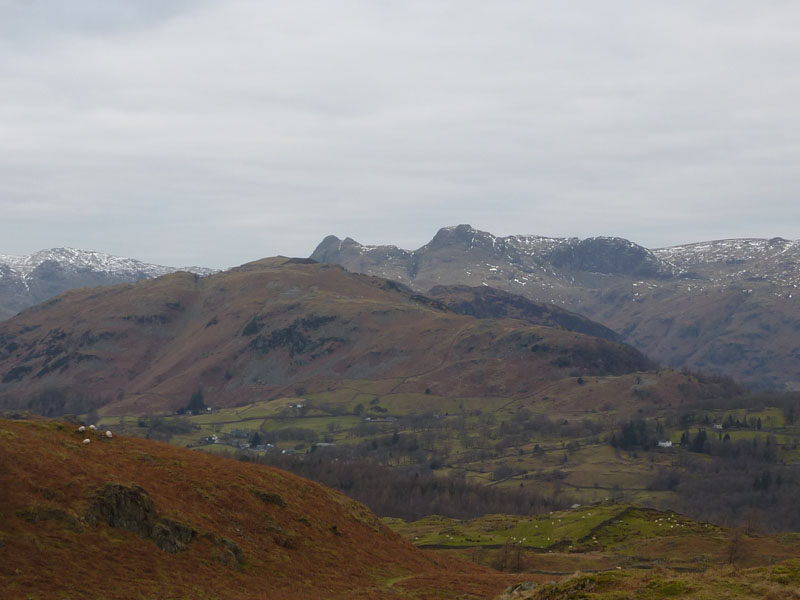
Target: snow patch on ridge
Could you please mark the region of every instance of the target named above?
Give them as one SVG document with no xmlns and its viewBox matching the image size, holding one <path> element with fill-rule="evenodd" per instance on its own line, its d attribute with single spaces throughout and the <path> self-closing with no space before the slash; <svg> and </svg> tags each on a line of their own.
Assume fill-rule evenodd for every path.
<svg viewBox="0 0 800 600">
<path fill-rule="evenodd" d="M 53 248 L 40 251 L 27 256 L 0 255 L 0 265 L 5 265 L 24 281 L 29 278 L 35 269 L 46 262 L 53 262 L 63 267 L 76 271 L 89 271 L 122 277 L 143 278 L 152 278 L 179 271 L 187 271 L 203 276 L 209 275 L 217 271 L 211 269 L 196 267 L 176 268 L 146 263 L 135 259 L 125 258 L 94 251 L 89 251 L 72 248 Z"/>
</svg>

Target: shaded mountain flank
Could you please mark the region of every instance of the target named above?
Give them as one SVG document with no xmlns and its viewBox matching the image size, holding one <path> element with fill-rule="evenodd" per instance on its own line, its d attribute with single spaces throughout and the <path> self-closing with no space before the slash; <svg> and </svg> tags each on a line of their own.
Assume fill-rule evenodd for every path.
<svg viewBox="0 0 800 600">
<path fill-rule="evenodd" d="M 478 318 L 513 318 L 522 320 L 535 325 L 558 327 L 568 330 L 613 341 L 622 341 L 622 336 L 610 329 L 581 315 L 566 310 L 552 304 L 535 303 L 522 296 L 491 287 L 445 286 L 434 286 L 426 295 L 439 301 L 458 314 L 469 315 Z"/>
<path fill-rule="evenodd" d="M 276 469 L 209 455 L 148 440 L 115 436 L 111 439 L 77 431 L 75 425 L 43 421 L 0 421 L 0 583 L 3 598 L 14 599 L 71 597 L 121 599 L 192 597 L 200 599 L 253 598 L 287 599 L 304 598 L 484 598 L 496 596 L 511 582 L 511 577 L 480 566 L 419 550 L 390 530 L 364 506 L 328 488 Z"/>
<path fill-rule="evenodd" d="M 310 258 L 342 265 L 349 270 L 394 279 L 423 294 L 438 286 L 494 287 L 538 303 L 549 303 L 582 315 L 621 334 L 623 339 L 660 363 L 675 368 L 686 368 L 731 376 L 757 389 L 800 389 L 800 308 L 797 295 L 800 282 L 800 242 L 780 238 L 721 240 L 650 250 L 622 238 L 598 237 L 585 240 L 524 235 L 498 237 L 465 225 L 441 229 L 429 243 L 412 252 L 391 246 L 364 246 L 353 240 L 329 236 L 320 243 Z"/>
<path fill-rule="evenodd" d="M 565 329 L 523 323 L 517 317 L 535 309 L 523 304 L 511 319 L 479 319 L 450 310 L 443 300 L 422 296 L 389 280 L 347 272 L 339 266 L 274 257 L 206 277 L 181 272 L 129 285 L 69 291 L 0 324 L 0 406 L 31 409 L 45 415 L 80 413 L 103 406 L 105 414 L 147 414 L 180 409 L 201 389 L 208 405 L 229 406 L 299 393 L 334 389 L 354 380 L 390 380 L 393 393 L 430 393 L 448 396 L 526 396 L 555 381 L 584 375 L 615 376 L 653 369 L 653 363 L 630 346 Z M 569 320 L 569 314 L 551 308 L 542 322 Z"/>
</svg>

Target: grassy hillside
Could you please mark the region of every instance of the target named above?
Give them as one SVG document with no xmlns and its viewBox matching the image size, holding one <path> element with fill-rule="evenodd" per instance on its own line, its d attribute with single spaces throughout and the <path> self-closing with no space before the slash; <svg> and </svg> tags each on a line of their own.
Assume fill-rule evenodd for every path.
<svg viewBox="0 0 800 600">
<path fill-rule="evenodd" d="M 533 517 L 492 515 L 470 520 L 459 520 L 433 516 L 415 522 L 387 519 L 391 527 L 419 546 L 433 549 L 443 556 L 459 556 L 500 569 L 520 573 L 520 584 L 510 587 L 501 599 L 610 598 L 795 598 L 800 591 L 800 565 L 796 559 L 800 546 L 798 535 L 765 535 L 698 522 L 679 514 L 616 504 L 600 503 Z"/>
<path fill-rule="evenodd" d="M 659 511 L 630 505 L 604 502 L 533 516 L 491 515 L 469 520 L 450 519 L 436 515 L 412 522 L 394 518 L 384 519 L 387 524 L 419 547 L 441 550 L 459 550 L 466 557 L 482 557 L 484 563 L 511 570 L 568 574 L 580 570 L 608 570 L 619 566 L 647 569 L 657 566 L 680 570 L 701 571 L 715 565 L 734 563 L 740 566 L 751 567 L 795 557 L 800 549 L 800 538 L 795 534 L 767 535 L 700 522 L 671 511 Z M 514 561 L 518 550 L 522 550 L 518 568 Z M 737 547 L 733 554 L 731 541 L 735 538 Z"/>
<path fill-rule="evenodd" d="M 710 569 L 700 574 L 689 574 L 660 569 L 649 572 L 622 570 L 597 574 L 578 573 L 560 582 L 551 582 L 539 585 L 528 582 L 509 587 L 497 600 L 565 600 L 578 598 L 586 600 L 615 600 L 619 599 L 644 600 L 667 598 L 684 598 L 694 600 L 717 599 L 756 600 L 790 600 L 800 597 L 800 561 L 788 560 L 776 565 L 745 569 L 728 566 Z"/>
<path fill-rule="evenodd" d="M 0 582 L 3 598 L 137 598 L 484 598 L 500 592 L 509 582 L 508 577 L 457 560 L 425 554 L 390 531 L 363 506 L 325 487 L 271 468 L 224 459 L 145 440 L 77 432 L 75 426 L 57 422 L 1 420 L 0 425 Z"/>
</svg>

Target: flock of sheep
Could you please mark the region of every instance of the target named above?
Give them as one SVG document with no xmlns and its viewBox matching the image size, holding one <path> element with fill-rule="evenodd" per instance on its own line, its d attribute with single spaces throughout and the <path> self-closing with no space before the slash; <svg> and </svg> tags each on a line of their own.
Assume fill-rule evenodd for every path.
<svg viewBox="0 0 800 600">
<path fill-rule="evenodd" d="M 92 424 L 87 427 L 82 425 L 76 430 L 80 433 L 85 433 L 88 429 L 89 431 L 97 433 L 101 435 L 97 430 L 96 426 Z M 104 436 L 110 440 L 113 436 L 111 430 L 106 430 Z M 91 442 L 90 438 L 83 439 L 83 444 L 87 445 Z"/>
</svg>

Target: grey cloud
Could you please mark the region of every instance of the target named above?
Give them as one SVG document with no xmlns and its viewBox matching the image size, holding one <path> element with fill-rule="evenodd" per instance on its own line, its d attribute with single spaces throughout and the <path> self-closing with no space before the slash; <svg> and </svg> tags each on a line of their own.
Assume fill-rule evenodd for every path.
<svg viewBox="0 0 800 600">
<path fill-rule="evenodd" d="M 271 254 L 307 255 L 325 234 L 350 235 L 363 242 L 419 247 L 441 226 L 463 222 L 500 234 L 621 235 L 651 247 L 737 235 L 800 237 L 798 190 L 800 81 L 794 73 L 800 54 L 796 33 L 800 9 L 794 2 L 697 1 L 433 2 L 376 3 L 306 1 L 74 2 L 0 2 L 0 86 L 0 197 L 2 253 L 22 253 L 53 245 L 77 245 L 164 263 L 224 267 Z"/>
</svg>

